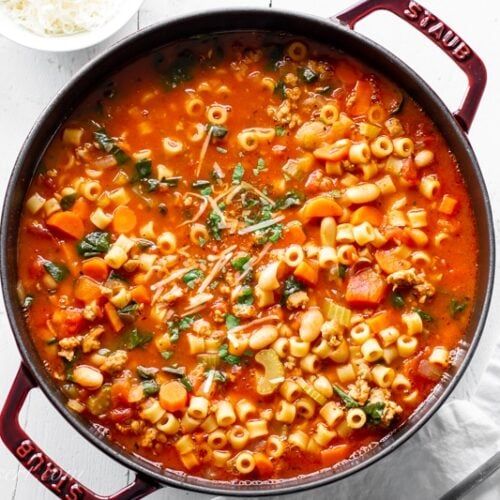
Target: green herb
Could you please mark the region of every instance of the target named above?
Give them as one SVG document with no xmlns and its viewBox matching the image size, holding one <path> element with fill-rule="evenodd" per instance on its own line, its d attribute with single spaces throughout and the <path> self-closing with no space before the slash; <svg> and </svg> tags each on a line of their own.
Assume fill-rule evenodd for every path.
<svg viewBox="0 0 500 500">
<path fill-rule="evenodd" d="M 186 372 L 186 368 L 182 366 L 168 366 L 162 368 L 162 371 L 169 373 L 176 376 L 180 377 L 184 376 Z"/>
<path fill-rule="evenodd" d="M 185 376 L 184 376 L 180 378 L 180 382 L 184 385 L 187 391 L 190 392 L 193 390 L 193 387 L 191 382 L 189 378 Z"/>
<path fill-rule="evenodd" d="M 174 177 L 164 178 L 163 177 L 162 181 L 170 187 L 177 187 L 179 182 L 182 178 L 181 176 L 172 176 Z"/>
<path fill-rule="evenodd" d="M 152 172 L 152 161 L 149 159 L 140 159 L 135 165 L 136 174 L 133 179 L 134 180 L 140 180 L 144 179 L 149 178 Z"/>
<path fill-rule="evenodd" d="M 283 225 L 278 223 L 271 226 L 263 230 L 257 231 L 256 234 L 257 236 L 256 243 L 262 245 L 268 242 L 276 243 L 283 235 L 283 231 L 284 229 Z"/>
<path fill-rule="evenodd" d="M 264 159 L 263 158 L 259 158 L 257 162 L 256 168 L 253 169 L 253 173 L 255 176 L 259 175 L 259 173 L 267 170 L 266 164 Z"/>
<path fill-rule="evenodd" d="M 214 380 L 223 383 L 225 383 L 227 380 L 226 374 L 223 372 L 218 370 L 214 370 Z"/>
<path fill-rule="evenodd" d="M 163 358 L 163 359 L 168 360 L 172 357 L 174 353 L 171 351 L 163 351 L 160 353 Z"/>
<path fill-rule="evenodd" d="M 450 302 L 449 307 L 450 314 L 452 318 L 454 318 L 459 314 L 463 312 L 467 307 L 467 302 L 463 301 L 463 302 L 458 301 L 458 300 L 453 298 Z"/>
<path fill-rule="evenodd" d="M 278 96 L 282 99 L 285 99 L 286 97 L 286 87 L 284 82 L 280 80 L 280 81 L 277 82 L 274 89 L 274 94 Z"/>
<path fill-rule="evenodd" d="M 110 247 L 110 233 L 97 231 L 87 234 L 77 245 L 77 250 L 80 255 L 86 258 L 99 255 L 108 251 Z"/>
<path fill-rule="evenodd" d="M 228 129 L 222 125 L 218 125 L 210 124 L 208 127 L 209 132 L 211 129 L 211 133 L 212 137 L 220 139 L 225 137 L 228 133 Z"/>
<path fill-rule="evenodd" d="M 200 190 L 200 194 L 204 196 L 209 196 L 213 193 L 211 185 Z"/>
<path fill-rule="evenodd" d="M 246 255 L 246 256 L 239 257 L 232 260 L 231 263 L 232 267 L 236 270 L 240 272 L 244 270 L 246 265 L 250 260 L 251 259 L 250 255 Z"/>
<path fill-rule="evenodd" d="M 136 371 L 139 377 L 146 380 L 146 379 L 150 379 L 155 377 L 155 376 L 158 371 L 158 369 L 153 367 L 145 367 L 141 365 L 137 366 Z"/>
<path fill-rule="evenodd" d="M 51 337 L 53 338 L 49 338 L 46 342 L 46 344 L 50 346 L 50 345 L 54 345 L 58 343 L 58 341 L 57 337 Z"/>
<path fill-rule="evenodd" d="M 309 83 L 313 83 L 318 80 L 318 74 L 308 67 L 298 68 L 298 75 L 304 82 Z"/>
<path fill-rule="evenodd" d="M 136 239 L 136 244 L 139 249 L 143 250 L 154 247 L 154 245 L 155 245 L 153 241 L 143 238 L 140 238 Z"/>
<path fill-rule="evenodd" d="M 235 355 L 229 354 L 229 349 L 227 344 L 224 344 L 220 346 L 218 353 L 220 358 L 227 363 L 231 365 L 237 365 L 241 363 L 241 357 Z"/>
<path fill-rule="evenodd" d="M 187 286 L 192 289 L 193 289 L 197 281 L 204 277 L 204 273 L 199 269 L 192 269 L 183 275 L 182 279 Z"/>
<path fill-rule="evenodd" d="M 221 222 L 221 218 L 217 213 L 213 212 L 211 212 L 208 217 L 206 221 L 206 224 L 211 235 L 215 240 L 220 241 L 221 239 L 221 230 L 219 226 Z"/>
<path fill-rule="evenodd" d="M 61 207 L 63 211 L 69 210 L 74 204 L 76 200 L 77 196 L 76 192 L 63 196 L 59 202 Z"/>
<path fill-rule="evenodd" d="M 286 304 L 288 297 L 294 293 L 304 290 L 305 286 L 300 282 L 292 275 L 285 280 L 284 285 L 282 297 L 282 305 Z"/>
<path fill-rule="evenodd" d="M 301 206 L 304 200 L 304 196 L 296 191 L 289 191 L 282 197 L 276 200 L 275 209 L 287 209 L 294 206 Z"/>
<path fill-rule="evenodd" d="M 127 350 L 131 350 L 142 346 L 146 344 L 152 340 L 153 336 L 150 332 L 143 332 L 137 329 L 138 328 L 133 328 L 125 335 L 125 339 L 124 346 Z"/>
<path fill-rule="evenodd" d="M 24 312 L 27 312 L 31 307 L 34 301 L 34 297 L 30 295 L 27 295 L 24 299 L 21 306 Z"/>
<path fill-rule="evenodd" d="M 112 270 L 108 278 L 109 281 L 120 281 L 126 283 L 128 283 L 128 279 L 127 279 L 116 271 L 114 270 Z"/>
<path fill-rule="evenodd" d="M 369 423 L 375 425 L 379 425 L 381 421 L 385 407 L 385 403 L 381 402 L 377 402 L 375 403 L 371 403 L 366 405 L 362 408 L 367 416 Z"/>
<path fill-rule="evenodd" d="M 104 128 L 99 128 L 94 134 L 94 138 L 99 146 L 99 148 L 107 153 L 112 154 L 116 160 L 118 164 L 122 164 L 127 162 L 129 158 L 125 152 L 116 145 L 115 140 L 109 136 L 106 132 Z"/>
<path fill-rule="evenodd" d="M 277 125 L 276 127 L 275 125 L 275 133 L 277 137 L 281 137 L 285 135 L 286 135 L 286 128 L 281 125 Z"/>
<path fill-rule="evenodd" d="M 235 316 L 231 314 L 226 314 L 225 317 L 225 322 L 227 329 L 231 329 L 239 325 L 240 323 L 240 319 Z"/>
<path fill-rule="evenodd" d="M 169 321 L 167 324 L 169 331 L 170 340 L 175 343 L 179 340 L 181 332 L 188 329 L 196 319 L 195 315 L 189 315 L 191 316 L 186 316 L 178 320 L 173 321 Z"/>
<path fill-rule="evenodd" d="M 152 396 L 158 393 L 160 389 L 160 388 L 157 382 L 153 379 L 148 379 L 150 380 L 143 380 L 141 383 L 143 391 L 143 393 L 147 396 Z"/>
<path fill-rule="evenodd" d="M 352 398 L 350 396 L 337 386 L 333 385 L 332 387 L 336 393 L 341 399 L 343 401 L 347 408 L 356 408 L 360 407 L 359 403 Z"/>
<path fill-rule="evenodd" d="M 43 262 L 43 266 L 48 273 L 56 282 L 60 282 L 64 280 L 68 276 L 69 272 L 67 268 L 64 264 L 55 263 L 47 260 Z"/>
<path fill-rule="evenodd" d="M 247 287 L 243 287 L 237 299 L 237 303 L 239 304 L 246 305 L 252 305 L 254 301 L 254 297 L 253 290 L 251 287 L 245 286 Z"/>
<path fill-rule="evenodd" d="M 131 322 L 135 320 L 137 312 L 138 312 L 139 306 L 136 302 L 132 302 L 131 303 L 124 307 L 117 310 L 117 312 L 121 319 L 123 319 L 129 322 Z"/>
<path fill-rule="evenodd" d="M 399 309 L 403 308 L 405 306 L 405 302 L 404 298 L 401 294 L 396 291 L 393 291 L 390 296 L 390 300 L 393 307 Z"/>
<path fill-rule="evenodd" d="M 190 50 L 184 50 L 179 53 L 174 61 L 165 68 L 163 67 L 164 59 L 156 59 L 156 68 L 162 75 L 163 84 L 168 91 L 177 88 L 182 83 L 191 80 L 193 75 L 193 69 L 196 63 L 196 57 Z"/>
<path fill-rule="evenodd" d="M 238 163 L 235 167 L 232 176 L 232 184 L 235 185 L 239 185 L 241 182 L 243 178 L 245 172 L 244 168 L 241 163 Z"/>
<path fill-rule="evenodd" d="M 348 266 L 344 264 L 338 264 L 337 272 L 338 276 L 340 279 L 344 279 L 346 276 L 348 268 Z"/>
<path fill-rule="evenodd" d="M 419 308 L 414 308 L 414 312 L 418 313 L 422 320 L 422 321 L 426 322 L 430 322 L 434 321 L 434 320 L 433 316 Z"/>
</svg>

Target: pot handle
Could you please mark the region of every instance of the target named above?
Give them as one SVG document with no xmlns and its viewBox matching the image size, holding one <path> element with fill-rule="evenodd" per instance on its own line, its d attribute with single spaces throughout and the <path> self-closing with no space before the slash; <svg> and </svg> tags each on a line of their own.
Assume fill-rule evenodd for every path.
<svg viewBox="0 0 500 500">
<path fill-rule="evenodd" d="M 444 51 L 459 67 L 466 75 L 468 79 L 468 88 L 461 105 L 454 115 L 464 131 L 468 132 L 486 86 L 487 75 L 485 66 L 479 57 L 462 39 L 441 20 L 415 1 L 411 0 L 364 0 L 335 16 L 341 23 L 353 29 L 357 22 L 371 13 L 378 10 L 387 10 L 393 13 L 417 29 Z"/>
<path fill-rule="evenodd" d="M 21 364 L 0 415 L 0 436 L 10 451 L 29 472 L 48 489 L 59 498 L 67 500 L 119 500 L 138 499 L 158 489 L 157 485 L 137 474 L 133 482 L 115 494 L 108 496 L 97 495 L 62 469 L 39 448 L 20 426 L 19 419 L 19 413 L 30 390 L 38 386 L 25 366 Z"/>
</svg>

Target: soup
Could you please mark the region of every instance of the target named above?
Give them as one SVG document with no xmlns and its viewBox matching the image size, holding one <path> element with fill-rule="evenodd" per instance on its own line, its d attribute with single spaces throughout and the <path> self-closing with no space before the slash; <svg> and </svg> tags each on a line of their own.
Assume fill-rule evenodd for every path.
<svg viewBox="0 0 500 500">
<path fill-rule="evenodd" d="M 51 376 L 57 380 L 71 410 L 84 415 L 124 448 L 162 467 L 216 480 L 283 479 L 333 466 L 372 447 L 404 421 L 434 388 L 453 361 L 453 353 L 467 326 L 476 283 L 476 234 L 470 202 L 454 158 L 440 134 L 415 103 L 391 82 L 335 50 L 292 37 L 242 32 L 188 40 L 130 64 L 91 94 L 63 125 L 45 153 L 28 194 L 19 235 L 19 294 L 34 342 Z"/>
</svg>

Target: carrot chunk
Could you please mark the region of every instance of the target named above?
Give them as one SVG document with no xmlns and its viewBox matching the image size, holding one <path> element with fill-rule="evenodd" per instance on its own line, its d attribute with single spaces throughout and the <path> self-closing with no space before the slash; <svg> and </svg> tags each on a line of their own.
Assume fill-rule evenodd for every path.
<svg viewBox="0 0 500 500">
<path fill-rule="evenodd" d="M 108 267 L 105 261 L 100 257 L 93 257 L 86 260 L 82 263 L 82 271 L 84 275 L 88 276 L 94 280 L 102 282 L 107 278 L 108 274 Z"/>
<path fill-rule="evenodd" d="M 378 264 L 383 271 L 388 274 L 403 270 L 407 270 L 412 266 L 408 259 L 410 253 L 408 247 L 399 246 L 386 250 L 377 250 L 375 253 L 375 258 Z"/>
<path fill-rule="evenodd" d="M 160 404 L 165 410 L 173 412 L 182 410 L 186 407 L 187 401 L 187 390 L 179 381 L 171 381 L 161 385 L 159 395 L 159 400 Z"/>
<path fill-rule="evenodd" d="M 75 202 L 75 203 L 70 211 L 77 215 L 83 220 L 87 220 L 89 218 L 90 214 L 90 208 L 88 203 L 86 199 L 82 197 L 79 197 Z"/>
<path fill-rule="evenodd" d="M 352 115 L 362 115 L 366 114 L 368 110 L 372 103 L 372 96 L 373 90 L 372 86 L 370 82 L 365 80 L 358 80 L 352 91 L 349 95 L 346 101 L 346 106 L 349 111 Z"/>
<path fill-rule="evenodd" d="M 117 312 L 115 307 L 109 302 L 105 304 L 104 309 L 105 314 L 114 331 L 119 332 L 124 326 L 124 325 Z"/>
<path fill-rule="evenodd" d="M 297 221 L 292 221 L 286 225 L 283 241 L 286 245 L 295 243 L 300 245 L 304 244 L 306 240 L 306 236 L 301 223 Z"/>
<path fill-rule="evenodd" d="M 49 228 L 76 239 L 81 239 L 84 234 L 84 227 L 82 219 L 75 213 L 68 211 L 61 212 L 56 212 L 47 219 L 46 224 Z"/>
<path fill-rule="evenodd" d="M 368 307 L 378 305 L 382 300 L 384 296 L 386 288 L 386 283 L 380 275 L 371 268 L 367 268 L 350 277 L 348 281 L 345 298 L 349 305 L 356 306 L 366 306 Z"/>
<path fill-rule="evenodd" d="M 319 275 L 319 269 L 318 265 L 310 261 L 303 260 L 295 269 L 294 276 L 309 285 L 313 285 L 317 284 Z"/>
<path fill-rule="evenodd" d="M 346 444 L 338 445 L 325 449 L 320 452 L 321 458 L 321 462 L 324 467 L 328 467 L 348 458 L 351 452 L 351 447 Z"/>
<path fill-rule="evenodd" d="M 445 194 L 442 199 L 439 206 L 438 211 L 445 214 L 449 215 L 453 214 L 457 206 L 458 202 L 457 200 L 449 195 Z"/>
<path fill-rule="evenodd" d="M 272 475 L 274 471 L 274 467 L 271 461 L 264 452 L 260 452 L 254 453 L 254 458 L 257 470 L 258 470 L 260 477 L 264 478 L 268 478 Z"/>
<path fill-rule="evenodd" d="M 91 278 L 87 276 L 82 276 L 77 279 L 74 289 L 74 294 L 76 298 L 86 303 L 89 303 L 95 300 L 98 300 L 102 295 L 102 290 L 100 285 L 95 281 Z"/>
<path fill-rule="evenodd" d="M 150 303 L 151 299 L 151 294 L 149 290 L 146 286 L 142 285 L 139 285 L 133 288 L 132 288 L 130 292 L 133 300 L 138 303 Z"/>
<path fill-rule="evenodd" d="M 113 214 L 113 220 L 112 225 L 115 232 L 122 233 L 127 233 L 133 230 L 137 223 L 137 218 L 135 212 L 127 206 L 121 205 L 116 208 Z"/>
<path fill-rule="evenodd" d="M 370 318 L 366 319 L 366 322 L 370 328 L 371 332 L 377 333 L 390 326 L 391 326 L 393 318 L 391 316 L 387 311 L 381 311 L 375 315 Z"/>
<path fill-rule="evenodd" d="M 299 212 L 301 218 L 306 221 L 315 217 L 319 217 L 338 216 L 342 214 L 342 209 L 340 206 L 332 197 L 324 195 L 319 195 L 305 202 L 305 203 Z"/>
<path fill-rule="evenodd" d="M 350 221 L 352 224 L 356 225 L 360 224 L 364 222 L 368 222 L 372 225 L 377 227 L 381 225 L 383 220 L 383 216 L 380 210 L 375 207 L 369 206 L 361 206 L 352 213 Z"/>
</svg>

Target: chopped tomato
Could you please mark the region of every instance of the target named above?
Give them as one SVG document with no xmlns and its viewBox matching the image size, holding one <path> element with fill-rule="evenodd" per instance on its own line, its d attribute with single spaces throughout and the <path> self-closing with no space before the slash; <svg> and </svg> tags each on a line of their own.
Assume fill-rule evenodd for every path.
<svg viewBox="0 0 500 500">
<path fill-rule="evenodd" d="M 72 336 L 80 332 L 83 328 L 86 320 L 83 316 L 82 310 L 77 308 L 70 307 L 66 309 L 58 309 L 53 313 L 52 320 L 60 337 L 67 337 Z"/>
</svg>

